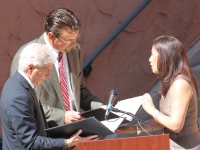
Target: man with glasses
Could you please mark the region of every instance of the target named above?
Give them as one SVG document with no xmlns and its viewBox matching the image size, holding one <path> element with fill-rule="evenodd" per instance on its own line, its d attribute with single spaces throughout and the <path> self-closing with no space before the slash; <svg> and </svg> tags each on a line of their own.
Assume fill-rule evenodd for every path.
<svg viewBox="0 0 200 150">
<path fill-rule="evenodd" d="M 57 125 L 61 125 L 65 123 L 69 123 L 81 119 L 79 113 L 82 109 L 86 111 L 87 110 L 99 108 L 102 104 L 101 100 L 91 94 L 89 90 L 83 85 L 82 78 L 82 70 L 80 60 L 80 47 L 76 41 L 80 35 L 81 25 L 80 21 L 75 14 L 71 11 L 62 7 L 51 12 L 47 17 L 45 21 L 45 33 L 40 37 L 29 43 L 40 43 L 45 44 L 53 51 L 57 54 L 58 58 L 53 67 L 51 71 L 51 77 L 47 79 L 37 88 L 38 92 L 38 96 L 43 106 L 46 118 L 50 127 Z M 18 63 L 20 54 L 23 48 L 26 44 L 20 48 L 14 57 L 12 62 L 11 69 L 11 76 L 18 68 Z"/>
</svg>

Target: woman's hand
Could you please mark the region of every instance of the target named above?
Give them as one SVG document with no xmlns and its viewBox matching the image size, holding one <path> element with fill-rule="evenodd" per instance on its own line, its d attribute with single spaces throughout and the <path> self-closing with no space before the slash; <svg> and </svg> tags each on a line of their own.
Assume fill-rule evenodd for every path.
<svg viewBox="0 0 200 150">
<path fill-rule="evenodd" d="M 158 111 L 155 107 L 153 103 L 153 101 L 151 97 L 148 93 L 146 93 L 142 96 L 141 103 L 145 111 L 152 116 Z"/>
</svg>

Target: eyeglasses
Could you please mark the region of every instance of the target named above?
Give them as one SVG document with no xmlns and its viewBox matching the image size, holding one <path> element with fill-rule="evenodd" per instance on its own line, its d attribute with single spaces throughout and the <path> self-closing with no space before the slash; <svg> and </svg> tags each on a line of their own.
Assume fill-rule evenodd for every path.
<svg viewBox="0 0 200 150">
<path fill-rule="evenodd" d="M 62 42 L 68 45 L 69 45 L 73 42 L 77 40 L 80 36 L 82 34 L 79 34 L 75 39 L 71 40 L 65 41 L 60 37 L 59 38 Z"/>
</svg>

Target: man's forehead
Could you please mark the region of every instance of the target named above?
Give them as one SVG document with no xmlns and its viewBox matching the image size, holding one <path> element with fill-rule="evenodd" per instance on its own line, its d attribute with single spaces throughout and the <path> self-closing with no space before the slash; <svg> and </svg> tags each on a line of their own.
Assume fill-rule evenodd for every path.
<svg viewBox="0 0 200 150">
<path fill-rule="evenodd" d="M 75 39 L 79 34 L 79 30 L 78 30 L 74 32 L 69 32 L 65 30 L 62 30 L 62 32 L 60 32 L 60 36 L 63 38 L 68 39 Z"/>
<path fill-rule="evenodd" d="M 79 30 L 74 30 L 68 27 L 65 27 L 61 29 L 60 32 L 62 33 L 63 32 L 67 32 L 69 34 L 77 34 L 78 33 L 79 35 Z"/>
</svg>

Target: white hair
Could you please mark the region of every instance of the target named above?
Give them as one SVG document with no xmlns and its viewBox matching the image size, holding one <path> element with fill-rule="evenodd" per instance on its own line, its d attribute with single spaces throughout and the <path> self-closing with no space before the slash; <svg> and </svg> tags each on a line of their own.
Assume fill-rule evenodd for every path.
<svg viewBox="0 0 200 150">
<path fill-rule="evenodd" d="M 49 48 L 45 45 L 44 45 L 37 43 L 31 43 L 23 49 L 20 55 L 19 64 L 19 70 L 23 71 L 23 72 L 27 71 L 28 67 L 28 65 L 32 64 L 36 67 L 41 67 L 47 64 L 52 63 L 52 64 L 56 61 L 57 57 L 56 53 L 48 49 Z"/>
</svg>

